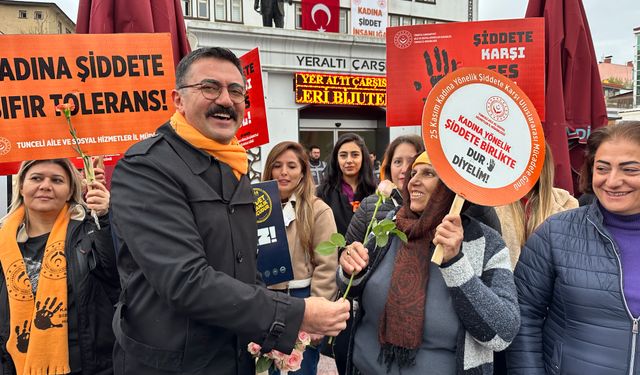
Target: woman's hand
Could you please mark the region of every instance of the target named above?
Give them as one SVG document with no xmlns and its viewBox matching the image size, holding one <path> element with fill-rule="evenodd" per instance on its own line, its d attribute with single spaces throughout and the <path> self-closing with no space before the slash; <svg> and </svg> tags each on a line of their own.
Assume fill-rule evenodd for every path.
<svg viewBox="0 0 640 375">
<path fill-rule="evenodd" d="M 368 250 L 359 242 L 354 242 L 349 245 L 343 250 L 339 260 L 340 265 L 345 275 L 351 275 L 354 273 L 356 274 L 360 272 L 367 266 L 369 261 Z"/>
<path fill-rule="evenodd" d="M 102 183 L 97 180 L 95 180 L 89 187 L 85 198 L 88 208 L 95 211 L 98 216 L 103 216 L 108 213 L 110 198 L 110 193 Z"/>
<path fill-rule="evenodd" d="M 447 214 L 444 218 L 442 222 L 437 226 L 433 242 L 436 245 L 442 245 L 444 252 L 443 263 L 448 261 L 455 257 L 459 253 L 464 233 L 462 226 L 460 215 Z"/>
<path fill-rule="evenodd" d="M 95 180 L 100 182 L 102 185 L 106 186 L 106 177 L 104 169 L 98 167 L 94 167 L 94 172 Z"/>
</svg>

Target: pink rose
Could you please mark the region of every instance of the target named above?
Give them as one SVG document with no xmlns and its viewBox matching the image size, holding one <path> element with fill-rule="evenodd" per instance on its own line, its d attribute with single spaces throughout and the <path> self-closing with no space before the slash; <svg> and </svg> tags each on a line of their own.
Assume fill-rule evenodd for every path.
<svg viewBox="0 0 640 375">
<path fill-rule="evenodd" d="M 300 369 L 303 358 L 303 353 L 297 350 L 294 350 L 286 359 L 284 364 L 286 365 L 287 369 L 287 371 L 296 371 Z"/>
<path fill-rule="evenodd" d="M 286 358 L 286 354 L 276 350 L 272 350 L 272 351 L 266 354 L 265 356 L 272 359 L 277 363 L 277 362 L 282 361 Z"/>
<path fill-rule="evenodd" d="M 311 337 L 307 332 L 301 331 L 298 334 L 298 341 L 305 347 L 309 345 L 311 341 Z"/>
<path fill-rule="evenodd" d="M 255 357 L 256 357 L 260 354 L 261 346 L 253 342 L 250 342 L 248 345 L 247 349 L 250 354 Z"/>
</svg>

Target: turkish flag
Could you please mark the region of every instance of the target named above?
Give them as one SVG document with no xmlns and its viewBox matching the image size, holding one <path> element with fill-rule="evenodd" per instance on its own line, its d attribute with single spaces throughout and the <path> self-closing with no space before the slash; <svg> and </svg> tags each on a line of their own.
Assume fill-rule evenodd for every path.
<svg viewBox="0 0 640 375">
<path fill-rule="evenodd" d="M 546 36 L 546 86 L 545 111 L 546 117 L 543 125 L 546 141 L 550 145 L 555 161 L 555 185 L 573 193 L 577 193 L 578 174 L 584 159 L 584 145 L 591 131 L 607 124 L 607 116 L 602 87 L 594 48 L 586 16 L 581 0 L 529 0 L 526 17 L 544 17 Z"/>
<path fill-rule="evenodd" d="M 340 9 L 339 0 L 302 0 L 301 10 L 302 12 L 302 29 L 307 30 L 323 32 L 339 32 Z"/>
</svg>

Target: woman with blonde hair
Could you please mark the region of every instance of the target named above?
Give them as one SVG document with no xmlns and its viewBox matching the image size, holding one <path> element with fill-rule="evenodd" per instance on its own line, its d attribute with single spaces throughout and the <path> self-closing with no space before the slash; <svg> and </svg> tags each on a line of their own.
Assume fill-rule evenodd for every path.
<svg viewBox="0 0 640 375">
<path fill-rule="evenodd" d="M 509 249 L 512 264 L 514 268 L 520 255 L 521 249 L 535 229 L 550 216 L 559 212 L 578 207 L 578 201 L 567 191 L 553 186 L 554 180 L 554 162 L 550 147 L 545 143 L 545 155 L 543 167 L 538 181 L 528 194 L 520 200 L 507 205 L 496 207 L 496 211 L 501 223 L 502 235 Z"/>
<path fill-rule="evenodd" d="M 284 292 L 296 297 L 303 298 L 311 296 L 322 297 L 332 301 L 338 289 L 335 280 L 335 271 L 337 267 L 337 252 L 329 256 L 319 256 L 313 251 L 320 242 L 329 240 L 332 233 L 336 232 L 336 225 L 331 208 L 314 194 L 315 187 L 311 174 L 307 153 L 299 143 L 286 141 L 276 144 L 267 157 L 262 178 L 263 181 L 272 180 L 277 181 L 280 194 L 294 276 L 294 280 L 270 286 L 270 289 Z M 304 353 L 304 360 L 299 371 L 288 373 L 304 375 L 316 374 L 316 369 L 319 358 L 319 351 L 315 348 L 307 348 Z M 324 337 L 312 335 L 312 343 L 317 346 Z"/>
<path fill-rule="evenodd" d="M 96 181 L 91 184 L 86 194 L 86 205 L 83 200 L 81 178 L 69 159 L 28 160 L 22 163 L 14 186 L 12 203 L 8 214 L 3 218 L 0 233 L 0 316 L 0 372 L 4 374 L 113 374 L 111 357 L 114 341 L 111 324 L 119 289 L 119 283 L 108 217 L 109 193 L 102 183 Z M 99 228 L 88 211 L 93 210 L 98 214 Z"/>
</svg>

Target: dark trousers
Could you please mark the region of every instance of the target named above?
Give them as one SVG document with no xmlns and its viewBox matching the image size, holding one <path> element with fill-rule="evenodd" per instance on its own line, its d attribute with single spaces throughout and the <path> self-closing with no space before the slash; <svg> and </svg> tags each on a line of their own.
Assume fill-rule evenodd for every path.
<svg viewBox="0 0 640 375">
<path fill-rule="evenodd" d="M 274 23 L 276 28 L 284 28 L 284 15 L 280 13 L 280 11 L 277 4 L 278 0 L 261 0 L 261 10 L 263 22 L 263 26 L 272 27 Z"/>
</svg>

